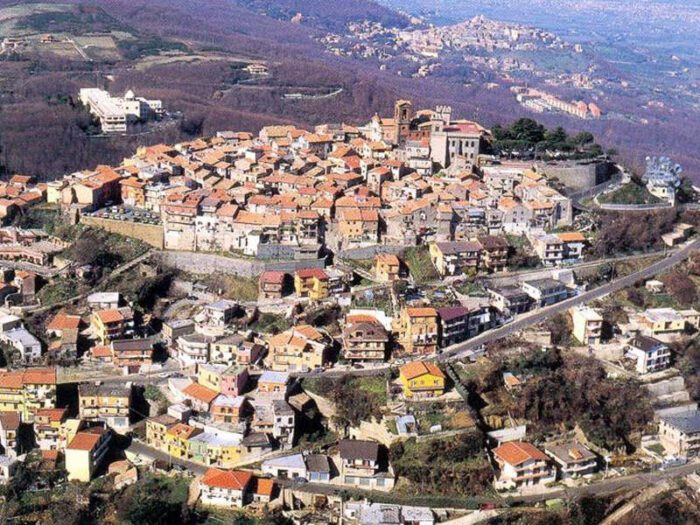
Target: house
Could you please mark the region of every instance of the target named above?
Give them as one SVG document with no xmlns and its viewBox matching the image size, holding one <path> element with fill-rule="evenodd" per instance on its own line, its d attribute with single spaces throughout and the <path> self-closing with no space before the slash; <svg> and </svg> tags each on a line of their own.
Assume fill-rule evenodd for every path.
<svg viewBox="0 0 700 525">
<path fill-rule="evenodd" d="M 37 409 L 34 415 L 34 430 L 35 440 L 38 447 L 43 450 L 57 450 L 60 438 L 60 431 L 62 424 L 66 421 L 68 412 L 66 408 L 44 408 Z"/>
<path fill-rule="evenodd" d="M 250 496 L 250 489 L 253 476 L 250 472 L 246 472 L 237 470 L 223 470 L 216 468 L 209 468 L 199 482 L 201 504 L 230 508 L 241 508 L 248 503 Z"/>
<path fill-rule="evenodd" d="M 477 236 L 477 242 L 482 246 L 482 251 L 480 255 L 480 269 L 492 272 L 500 272 L 505 270 L 507 266 L 508 255 L 509 247 L 506 239 L 499 236 Z"/>
<path fill-rule="evenodd" d="M 396 255 L 390 254 L 380 254 L 375 257 L 374 262 L 374 274 L 376 279 L 381 282 L 392 282 L 398 280 L 401 274 L 401 261 Z"/>
<path fill-rule="evenodd" d="M 32 334 L 28 330 L 23 327 L 19 327 L 0 333 L 0 341 L 14 348 L 19 354 L 22 363 L 29 364 L 34 362 L 41 358 L 42 352 L 41 342 Z"/>
<path fill-rule="evenodd" d="M 267 394 L 284 398 L 286 396 L 290 381 L 289 374 L 282 372 L 264 371 L 258 379 L 258 393 Z"/>
<path fill-rule="evenodd" d="M 468 308 L 461 306 L 451 306 L 436 309 L 440 322 L 440 347 L 446 347 L 463 341 L 475 333 L 470 327 L 471 312 Z"/>
<path fill-rule="evenodd" d="M 531 234 L 530 239 L 533 250 L 545 266 L 557 266 L 561 264 L 564 259 L 564 242 L 557 235 L 542 233 L 538 234 Z"/>
<path fill-rule="evenodd" d="M 307 472 L 307 479 L 313 483 L 326 483 L 330 482 L 332 472 L 329 458 L 324 454 L 309 454 L 305 456 L 305 460 Z"/>
<path fill-rule="evenodd" d="M 364 244 L 377 244 L 379 241 L 379 236 L 380 226 L 379 215 L 376 209 L 352 208 L 351 207 L 339 209 L 337 219 L 337 230 L 340 241 L 344 247 L 360 246 Z"/>
<path fill-rule="evenodd" d="M 480 243 L 473 241 L 457 241 L 455 242 L 437 242 L 429 244 L 429 253 L 433 264 L 441 276 L 452 276 L 471 273 L 474 274 L 478 271 L 479 267 L 481 253 L 483 249 Z"/>
<path fill-rule="evenodd" d="M 242 421 L 250 413 L 250 405 L 247 399 L 243 396 L 238 396 L 234 397 L 224 394 L 216 396 L 211 405 L 211 416 L 215 423 L 224 424 L 236 425 Z"/>
<path fill-rule="evenodd" d="M 343 353 L 345 358 L 351 361 L 385 361 L 387 354 L 389 339 L 389 335 L 383 325 L 374 317 L 370 315 L 348 315 L 342 333 L 342 337 Z"/>
<path fill-rule="evenodd" d="M 437 351 L 439 333 L 437 311 L 433 308 L 421 308 L 409 307 L 403 309 L 398 320 L 395 324 L 394 329 L 397 333 L 397 341 L 406 355 L 428 355 Z"/>
<path fill-rule="evenodd" d="M 575 263 L 583 260 L 583 252 L 586 242 L 585 236 L 580 232 L 561 232 L 556 235 L 563 244 L 563 254 L 562 261 L 569 263 Z"/>
<path fill-rule="evenodd" d="M 585 306 L 581 306 L 569 309 L 573 324 L 573 335 L 579 342 L 586 345 L 593 346 L 600 344 L 602 331 L 603 319 L 602 315 L 595 309 Z"/>
<path fill-rule="evenodd" d="M 79 402 L 79 415 L 82 420 L 91 421 L 100 421 L 121 434 L 129 429 L 131 403 L 131 386 L 99 385 L 85 383 L 78 386 Z"/>
<path fill-rule="evenodd" d="M 29 368 L 25 370 L 0 371 L 0 411 L 16 411 L 21 413 L 22 422 L 30 423 L 34 422 L 34 413 L 40 408 L 55 408 L 56 402 L 56 368 Z"/>
<path fill-rule="evenodd" d="M 343 439 L 339 442 L 340 472 L 342 484 L 361 487 L 365 489 L 387 491 L 394 487 L 394 477 L 389 467 L 383 469 L 381 464 L 380 445 L 375 441 Z"/>
<path fill-rule="evenodd" d="M 665 284 L 661 280 L 651 279 L 646 281 L 645 285 L 645 289 L 649 292 L 655 294 L 659 294 L 663 293 L 665 289 Z"/>
<path fill-rule="evenodd" d="M 278 457 L 265 460 L 262 464 L 262 474 L 283 479 L 291 479 L 302 478 L 308 480 L 309 477 L 305 459 L 302 453 Z"/>
<path fill-rule="evenodd" d="M 265 504 L 270 503 L 277 493 L 277 486 L 274 480 L 255 476 L 253 479 L 251 492 L 252 494 L 253 502 L 261 503 Z"/>
<path fill-rule="evenodd" d="M 146 420 L 146 443 L 150 446 L 160 450 L 166 450 L 167 448 L 166 434 L 169 429 L 181 421 L 170 415 L 166 414 L 155 416 Z"/>
<path fill-rule="evenodd" d="M 528 442 L 509 441 L 492 450 L 493 456 L 499 470 L 493 484 L 497 490 L 507 490 L 549 483 L 555 481 L 556 473 L 550 466 L 548 456 Z"/>
<path fill-rule="evenodd" d="M 319 301 L 329 296 L 329 288 L 328 284 L 329 278 L 326 272 L 319 268 L 306 268 L 304 269 L 299 269 L 295 272 L 294 283 L 296 293 L 299 297 L 308 298 L 313 301 Z"/>
<path fill-rule="evenodd" d="M 188 366 L 196 364 L 206 363 L 209 358 L 209 354 L 210 344 L 215 341 L 214 337 L 198 333 L 193 333 L 181 336 L 177 340 L 177 356 L 184 366 Z"/>
<path fill-rule="evenodd" d="M 686 457 L 693 456 L 698 456 L 700 453 L 700 412 L 697 408 L 681 413 L 661 416 L 659 420 L 659 429 L 658 433 L 660 441 L 667 453 Z"/>
<path fill-rule="evenodd" d="M 528 311 L 532 304 L 532 298 L 523 289 L 516 286 L 505 286 L 499 287 L 490 285 L 487 289 L 491 306 L 505 316 L 510 316 L 520 314 Z"/>
<path fill-rule="evenodd" d="M 193 409 L 202 412 L 209 412 L 212 403 L 219 394 L 218 392 L 210 388 L 204 386 L 198 383 L 190 383 L 182 392 L 182 393 L 186 399 L 191 401 Z"/>
<path fill-rule="evenodd" d="M 95 335 L 101 344 L 105 345 L 111 340 L 124 338 L 133 334 L 134 321 L 133 312 L 129 307 L 124 308 L 101 310 L 94 311 L 91 317 L 91 327 Z"/>
<path fill-rule="evenodd" d="M 290 279 L 288 273 L 280 271 L 266 271 L 261 274 L 259 281 L 259 288 L 260 298 L 265 299 L 279 299 L 283 297 L 287 294 L 290 287 Z"/>
<path fill-rule="evenodd" d="M 247 341 L 242 335 L 234 334 L 220 339 L 217 339 L 210 344 L 210 352 L 209 357 L 211 363 L 220 364 L 225 364 L 230 366 L 237 365 L 241 365 L 246 366 L 256 364 L 263 358 L 266 350 L 262 345 L 253 341 Z"/>
<path fill-rule="evenodd" d="M 119 292 L 98 292 L 89 295 L 87 299 L 87 303 L 91 310 L 111 310 L 119 308 L 121 301 L 121 296 Z"/>
<path fill-rule="evenodd" d="M 229 300 L 221 299 L 221 300 L 205 305 L 202 314 L 202 324 L 209 327 L 223 329 L 227 327 L 239 315 L 242 310 L 238 303 Z"/>
<path fill-rule="evenodd" d="M 154 344 L 153 338 L 139 338 L 137 339 L 124 339 L 112 340 L 110 346 L 112 355 L 112 359 L 114 366 L 122 370 L 125 374 L 138 373 L 144 367 L 150 367 L 152 363 Z"/>
<path fill-rule="evenodd" d="M 73 480 L 87 483 L 92 479 L 96 471 L 99 469 L 108 453 L 112 440 L 112 434 L 107 428 L 96 426 L 77 432 L 66 448 L 65 451 L 65 467 L 68 474 L 68 480 Z"/>
<path fill-rule="evenodd" d="M 686 320 L 682 315 L 672 308 L 656 308 L 652 309 L 648 309 L 640 314 L 639 319 L 640 328 L 645 333 L 651 336 L 670 335 L 682 333 L 685 329 L 686 325 Z"/>
<path fill-rule="evenodd" d="M 284 372 L 304 372 L 320 368 L 328 361 L 328 354 L 330 346 L 326 336 L 310 325 L 298 325 L 270 338 L 268 342 L 268 353 L 266 360 L 273 371 Z"/>
<path fill-rule="evenodd" d="M 441 396 L 445 390 L 445 375 L 436 365 L 430 362 L 414 361 L 401 366 L 399 378 L 402 388 L 404 397 L 408 399 L 427 399 Z"/>
<path fill-rule="evenodd" d="M 522 284 L 522 290 L 530 296 L 534 304 L 538 307 L 543 307 L 552 305 L 568 298 L 568 289 L 559 281 L 549 278 L 544 278 L 530 281 L 524 281 Z"/>
<path fill-rule="evenodd" d="M 553 459 L 557 469 L 559 479 L 564 479 L 575 478 L 592 474 L 596 471 L 598 467 L 596 455 L 584 446 L 577 442 L 569 442 L 567 443 L 553 444 L 545 447 L 545 453 Z"/>
<path fill-rule="evenodd" d="M 19 447 L 18 434 L 21 423 L 21 414 L 18 412 L 0 412 L 0 446 L 4 455 L 15 455 L 19 453 Z"/>
<path fill-rule="evenodd" d="M 167 343 L 172 344 L 181 336 L 192 334 L 195 330 L 195 322 L 191 319 L 174 319 L 163 322 L 163 323 L 161 332 Z"/>
<path fill-rule="evenodd" d="M 638 334 L 629 342 L 626 353 L 626 357 L 635 361 L 637 374 L 645 374 L 664 370 L 670 366 L 671 352 L 668 346 L 657 339 L 640 334 Z"/>
</svg>

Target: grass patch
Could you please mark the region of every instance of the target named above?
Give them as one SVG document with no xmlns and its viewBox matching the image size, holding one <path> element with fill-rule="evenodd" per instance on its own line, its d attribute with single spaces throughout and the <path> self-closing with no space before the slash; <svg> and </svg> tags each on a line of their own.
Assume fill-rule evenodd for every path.
<svg viewBox="0 0 700 525">
<path fill-rule="evenodd" d="M 291 321 L 286 318 L 285 316 L 273 313 L 261 312 L 255 321 L 247 327 L 259 333 L 270 333 L 274 334 L 282 332 L 286 330 L 292 326 Z"/>
<path fill-rule="evenodd" d="M 432 281 L 439 280 L 439 275 L 432 262 L 429 255 L 428 246 L 416 246 L 407 248 L 403 254 L 404 260 L 416 284 L 423 284 Z"/>
<path fill-rule="evenodd" d="M 223 298 L 243 302 L 257 301 L 259 292 L 258 287 L 258 278 L 224 274 L 211 274 L 209 275 L 198 275 L 197 278 L 209 288 L 221 293 Z"/>
<path fill-rule="evenodd" d="M 37 294 L 37 296 L 42 306 L 49 306 L 62 302 L 83 293 L 75 280 L 58 277 L 53 280 L 42 287 Z"/>
<path fill-rule="evenodd" d="M 477 431 L 452 436 L 418 441 L 413 438 L 403 442 L 393 444 L 390 449 L 390 459 L 396 473 L 410 482 L 409 491 L 416 494 L 464 495 L 484 494 L 489 486 L 492 475 L 491 469 L 483 450 L 483 435 Z"/>
<path fill-rule="evenodd" d="M 632 181 L 611 192 L 606 193 L 598 197 L 598 202 L 602 204 L 627 204 L 632 205 L 655 204 L 660 203 L 661 199 L 651 194 L 644 186 Z"/>
</svg>

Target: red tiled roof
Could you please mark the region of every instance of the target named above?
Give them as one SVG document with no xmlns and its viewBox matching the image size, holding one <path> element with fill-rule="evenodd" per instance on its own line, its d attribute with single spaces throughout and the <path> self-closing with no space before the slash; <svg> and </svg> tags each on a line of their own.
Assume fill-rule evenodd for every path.
<svg viewBox="0 0 700 525">
<path fill-rule="evenodd" d="M 210 487 L 220 488 L 234 490 L 245 491 L 254 476 L 249 472 L 234 470 L 228 471 L 215 468 L 209 468 L 202 478 L 201 483 Z"/>
</svg>

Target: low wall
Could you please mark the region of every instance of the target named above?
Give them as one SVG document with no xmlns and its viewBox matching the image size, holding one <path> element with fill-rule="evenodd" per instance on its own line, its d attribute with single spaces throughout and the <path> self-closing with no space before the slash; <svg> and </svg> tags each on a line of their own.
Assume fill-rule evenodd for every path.
<svg viewBox="0 0 700 525">
<path fill-rule="evenodd" d="M 354 260 L 373 259 L 376 255 L 383 254 L 390 254 L 397 255 L 406 248 L 406 246 L 396 245 L 374 245 L 371 246 L 347 249 L 337 252 L 336 257 L 338 259 L 349 259 Z"/>
<path fill-rule="evenodd" d="M 89 216 L 81 216 L 80 223 L 89 226 L 97 227 L 109 232 L 140 240 L 158 249 L 164 248 L 164 231 L 162 225 L 158 225 L 139 223 Z"/>
<path fill-rule="evenodd" d="M 260 275 L 264 270 L 265 266 L 263 262 L 257 260 L 247 259 L 238 259 L 212 254 L 196 252 L 168 251 L 159 251 L 158 256 L 163 263 L 183 271 L 200 274 L 223 273 L 238 275 L 246 277 L 255 277 Z"/>
</svg>

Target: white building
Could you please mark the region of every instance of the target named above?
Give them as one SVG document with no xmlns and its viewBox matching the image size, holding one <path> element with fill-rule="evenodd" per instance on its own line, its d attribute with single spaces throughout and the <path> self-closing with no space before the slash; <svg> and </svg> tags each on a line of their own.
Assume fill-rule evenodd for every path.
<svg viewBox="0 0 700 525">
<path fill-rule="evenodd" d="M 497 476 L 494 481 L 494 485 L 497 490 L 506 490 L 554 482 L 556 477 L 554 470 L 550 466 L 548 456 L 529 443 L 525 442 L 507 442 L 493 450 L 494 457 L 499 469 Z"/>
<path fill-rule="evenodd" d="M 248 502 L 250 486 L 252 481 L 252 474 L 248 472 L 229 470 L 222 470 L 215 468 L 210 468 L 204 475 L 200 482 L 201 494 L 200 496 L 202 505 L 207 505 L 233 508 L 231 507 L 241 508 Z"/>
<path fill-rule="evenodd" d="M 666 369 L 670 366 L 671 353 L 669 347 L 658 340 L 654 338 L 638 334 L 629 344 L 626 355 L 627 357 L 636 361 L 636 371 L 640 374 L 645 374 Z"/>
<path fill-rule="evenodd" d="M 42 353 L 41 342 L 23 327 L 19 327 L 0 334 L 0 340 L 10 345 L 19 352 L 23 363 L 31 363 L 39 359 Z"/>
<path fill-rule="evenodd" d="M 162 102 L 158 100 L 150 100 L 135 96 L 131 89 L 122 97 L 113 97 L 106 91 L 96 88 L 82 88 L 80 92 L 80 99 L 83 105 L 87 106 L 92 114 L 100 120 L 101 128 L 104 133 L 123 133 L 127 131 L 128 125 L 137 121 L 142 121 L 150 118 L 162 116 L 163 112 Z"/>
</svg>

